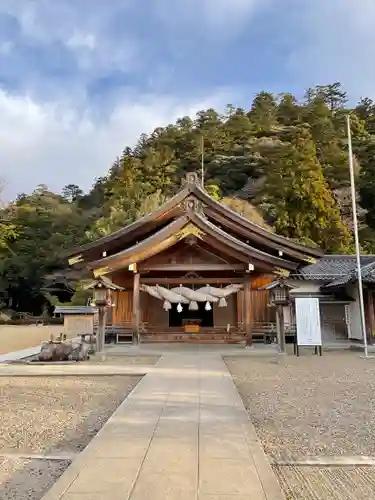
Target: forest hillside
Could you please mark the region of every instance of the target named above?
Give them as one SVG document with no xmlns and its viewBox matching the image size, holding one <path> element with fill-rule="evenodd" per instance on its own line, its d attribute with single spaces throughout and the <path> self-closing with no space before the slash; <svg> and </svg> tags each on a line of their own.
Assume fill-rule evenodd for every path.
<svg viewBox="0 0 375 500">
<path fill-rule="evenodd" d="M 204 154 L 205 187 L 210 194 L 250 218 L 287 237 L 306 243 L 320 246 L 326 253 L 351 253 L 353 248 L 351 206 L 349 182 L 346 123 L 346 115 L 351 112 L 351 122 L 359 205 L 361 246 L 364 252 L 375 252 L 375 104 L 370 98 L 363 98 L 354 109 L 347 107 L 348 98 L 339 82 L 309 89 L 301 103 L 290 92 L 276 96 L 262 91 L 255 96 L 249 110 L 228 105 L 223 115 L 214 109 L 201 110 L 195 118 L 182 117 L 173 124 L 155 129 L 150 135 L 142 135 L 134 147 L 125 146 L 122 154 L 115 159 L 104 176 L 95 180 L 91 190 L 86 194 L 74 182 L 64 187 L 61 193 L 54 193 L 45 185 L 38 186 L 32 193 L 21 193 L 15 201 L 1 208 L 0 229 L 0 291 L 3 295 L 3 303 L 17 311 L 40 311 L 46 307 L 45 277 L 65 266 L 64 251 L 87 241 L 112 232 L 157 207 L 177 191 L 186 172 L 201 170 L 202 146 Z M 76 167 L 89 170 L 89 164 Z"/>
</svg>

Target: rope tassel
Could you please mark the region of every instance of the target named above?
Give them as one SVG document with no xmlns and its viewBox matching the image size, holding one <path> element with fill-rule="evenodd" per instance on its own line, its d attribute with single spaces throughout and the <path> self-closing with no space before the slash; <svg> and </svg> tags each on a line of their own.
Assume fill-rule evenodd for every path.
<svg viewBox="0 0 375 500">
<path fill-rule="evenodd" d="M 189 304 L 189 310 L 194 311 L 200 310 L 199 309 L 199 307 L 197 302 L 195 301 L 191 301 Z"/>
<path fill-rule="evenodd" d="M 227 307 L 227 305 L 228 305 L 226 300 L 225 297 L 221 297 L 223 298 L 220 298 L 219 303 L 219 305 L 218 305 L 220 308 Z"/>
<path fill-rule="evenodd" d="M 172 307 L 170 302 L 167 300 L 165 300 L 163 306 L 164 310 L 167 311 L 171 310 Z"/>
</svg>

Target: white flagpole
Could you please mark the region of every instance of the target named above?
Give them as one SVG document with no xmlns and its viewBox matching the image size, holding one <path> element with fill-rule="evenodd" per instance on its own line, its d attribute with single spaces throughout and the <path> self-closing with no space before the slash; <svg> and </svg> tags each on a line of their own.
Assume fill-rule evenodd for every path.
<svg viewBox="0 0 375 500">
<path fill-rule="evenodd" d="M 363 289 L 360 255 L 360 249 L 358 231 L 357 209 L 356 202 L 356 195 L 353 160 L 352 141 L 350 120 L 350 116 L 348 113 L 347 118 L 348 149 L 349 157 L 349 166 L 352 202 L 353 220 L 353 227 L 355 240 L 356 260 L 357 269 L 358 287 L 360 308 L 361 324 L 365 357 L 368 358 L 368 348 L 366 328 Z"/>
</svg>

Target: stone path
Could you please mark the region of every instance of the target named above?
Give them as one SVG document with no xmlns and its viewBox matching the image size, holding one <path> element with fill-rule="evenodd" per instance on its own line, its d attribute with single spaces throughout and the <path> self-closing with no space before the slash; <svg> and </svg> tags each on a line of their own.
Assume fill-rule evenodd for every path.
<svg viewBox="0 0 375 500">
<path fill-rule="evenodd" d="M 156 369 L 148 373 L 113 415 L 102 429 L 45 496 L 43 500 L 248 500 L 284 500 L 283 495 L 225 365 L 219 355 L 167 354 L 156 364 Z"/>
</svg>

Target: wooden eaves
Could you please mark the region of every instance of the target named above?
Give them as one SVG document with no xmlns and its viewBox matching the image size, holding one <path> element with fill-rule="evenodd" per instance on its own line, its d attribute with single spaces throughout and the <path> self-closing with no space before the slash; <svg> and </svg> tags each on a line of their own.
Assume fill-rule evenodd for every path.
<svg viewBox="0 0 375 500">
<path fill-rule="evenodd" d="M 129 250 L 141 239 L 148 236 L 152 231 L 157 231 L 176 217 L 180 218 L 187 212 L 186 201 L 189 197 L 201 203 L 201 211 L 213 221 L 245 241 L 264 248 L 268 248 L 289 260 L 302 264 L 314 262 L 317 258 L 321 258 L 323 254 L 320 249 L 303 245 L 273 233 L 236 213 L 226 206 L 219 203 L 209 196 L 197 183 L 190 180 L 185 185 L 181 191 L 155 211 L 110 235 L 80 247 L 70 254 L 69 262 L 71 265 L 80 262 L 91 262 L 98 259 L 104 252 L 113 251 L 115 255 L 118 249 L 126 245 Z"/>
<path fill-rule="evenodd" d="M 251 263 L 265 270 L 278 272 L 295 270 L 298 264 L 281 258 L 270 255 L 246 244 L 213 225 L 203 216 L 196 213 L 192 213 L 187 216 L 181 217 L 139 243 L 116 254 L 93 262 L 90 266 L 94 271 L 95 276 L 101 276 L 125 268 L 131 264 L 145 260 L 169 248 L 189 235 L 193 234 L 207 243 L 213 248 L 217 248 L 239 261 L 246 264 Z"/>
</svg>

